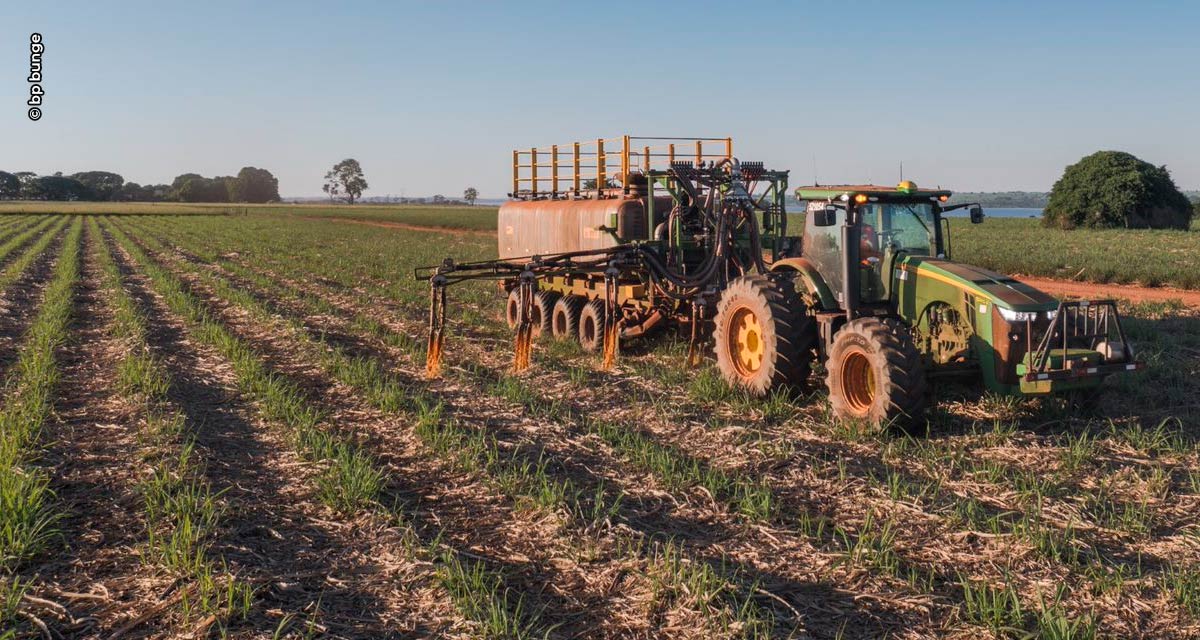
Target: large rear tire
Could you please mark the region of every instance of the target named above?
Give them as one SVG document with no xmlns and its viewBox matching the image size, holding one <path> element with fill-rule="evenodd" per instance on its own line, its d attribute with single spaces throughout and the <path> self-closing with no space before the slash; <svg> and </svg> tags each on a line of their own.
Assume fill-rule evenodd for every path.
<svg viewBox="0 0 1200 640">
<path fill-rule="evenodd" d="M 928 387 L 922 359 L 906 327 L 894 319 L 860 318 L 848 323 L 837 332 L 829 352 L 826 381 L 833 413 L 839 418 L 865 422 L 874 427 L 893 425 L 903 428 L 914 426 L 924 418 L 928 403 Z"/>
<path fill-rule="evenodd" d="M 811 372 L 811 352 L 815 331 L 802 301 L 796 293 L 791 279 L 779 276 L 749 275 L 734 279 L 723 292 L 717 306 L 714 334 L 714 349 L 719 370 L 727 383 L 757 396 L 762 396 L 779 387 L 804 385 Z"/>
</svg>

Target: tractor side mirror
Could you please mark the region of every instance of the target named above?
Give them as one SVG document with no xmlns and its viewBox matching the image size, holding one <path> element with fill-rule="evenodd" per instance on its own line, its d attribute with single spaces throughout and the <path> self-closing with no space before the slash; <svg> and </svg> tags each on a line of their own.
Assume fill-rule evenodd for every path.
<svg viewBox="0 0 1200 640">
<path fill-rule="evenodd" d="M 969 208 L 970 222 L 973 224 L 979 224 L 983 222 L 984 218 L 984 214 L 982 208 L 977 205 Z"/>
<path fill-rule="evenodd" d="M 813 211 L 813 225 L 819 227 L 825 227 L 834 226 L 836 223 L 838 208 L 830 206 L 823 209 Z"/>
</svg>

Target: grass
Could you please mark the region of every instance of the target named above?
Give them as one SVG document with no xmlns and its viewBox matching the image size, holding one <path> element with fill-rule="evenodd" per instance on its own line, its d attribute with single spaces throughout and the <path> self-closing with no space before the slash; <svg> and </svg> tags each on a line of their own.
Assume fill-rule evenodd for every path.
<svg viewBox="0 0 1200 640">
<path fill-rule="evenodd" d="M 380 472 L 373 470 L 375 465 L 362 450 L 351 442 L 323 431 L 324 412 L 310 404 L 303 391 L 292 382 L 270 370 L 257 352 L 212 316 L 200 300 L 190 293 L 176 277 L 160 267 L 117 227 L 109 226 L 121 246 L 138 260 L 169 307 L 192 325 L 196 338 L 214 348 L 230 361 L 242 390 L 257 401 L 259 410 L 267 419 L 287 427 L 292 441 L 309 460 L 323 464 L 321 480 L 325 488 L 320 492 L 327 505 L 343 513 L 351 513 L 374 502 L 378 498 Z"/>
<path fill-rule="evenodd" d="M 379 360 L 347 354 L 343 349 L 307 332 L 302 323 L 260 303 L 251 293 L 231 286 L 227 281 L 202 272 L 192 271 L 221 299 L 244 310 L 264 323 L 282 323 L 308 359 L 319 363 L 331 377 L 361 392 L 371 405 L 388 412 L 417 416 L 416 435 L 431 449 L 467 471 L 481 474 L 506 494 L 549 512 L 564 512 L 585 531 L 591 531 L 618 515 L 622 495 L 610 493 L 601 481 L 589 490 L 551 469 L 543 452 L 532 458 L 521 450 L 504 450 L 496 439 L 477 429 L 465 428 L 443 413 L 442 406 L 428 393 L 406 386 L 388 372 Z M 690 487 L 696 482 L 721 499 L 732 499 L 752 516 L 770 509 L 770 495 L 748 481 L 736 481 L 696 461 L 683 459 L 678 452 L 653 443 L 644 436 L 631 442 L 629 430 L 611 424 L 596 433 L 607 434 L 609 442 L 620 445 L 621 452 L 635 452 L 640 465 L 666 479 L 673 488 Z M 758 607 L 744 601 L 730 602 L 727 598 L 743 590 L 724 581 L 719 597 L 705 598 L 703 608 L 720 625 L 732 618 L 757 628 L 770 628 Z M 500 397 L 513 392 L 516 379 L 509 378 L 497 383 Z M 543 404 L 526 405 L 535 411 L 547 410 Z M 686 571 L 673 579 L 687 580 Z M 494 611 L 489 610 L 488 619 L 494 621 Z"/>
<path fill-rule="evenodd" d="M 988 627 L 984 614 L 967 613 L 971 596 L 958 586 L 957 571 L 971 585 L 1002 585 L 1018 597 L 1021 634 L 1087 638 L 1101 628 L 1129 632 L 1135 622 L 1110 603 L 1129 596 L 1154 603 L 1156 635 L 1172 635 L 1172 616 L 1184 616 L 1175 628 L 1188 629 L 1187 580 L 1170 578 L 1164 560 L 1178 567 L 1196 566 L 1193 552 L 1171 542 L 1194 538 L 1195 520 L 1188 505 L 1200 491 L 1200 474 L 1194 472 L 1198 424 L 1187 409 L 1197 401 L 1193 355 L 1200 347 L 1200 327 L 1192 313 L 1169 304 L 1130 307 L 1126 327 L 1151 366 L 1146 373 L 1112 381 L 1104 404 L 1106 419 L 1087 423 L 1033 401 L 1003 401 L 955 391 L 944 393 L 934 430 L 914 443 L 828 430 L 818 409 L 823 397 L 744 399 L 713 383 L 711 372 L 697 375 L 678 368 L 677 346 L 666 340 L 624 358 L 620 375 L 638 381 L 626 387 L 595 371 L 587 356 L 565 347 L 539 350 L 539 370 L 529 377 L 511 376 L 471 361 L 479 349 L 451 339 L 452 380 L 509 401 L 555 428 L 567 426 L 596 437 L 626 464 L 640 454 L 657 479 L 673 474 L 637 442 L 623 449 L 582 421 L 596 421 L 621 430 L 645 429 L 653 444 L 677 447 L 672 464 L 712 454 L 725 474 L 732 470 L 817 505 L 816 513 L 770 509 L 807 534 L 837 540 L 849 567 L 857 567 L 870 585 L 895 585 L 898 579 L 955 605 L 968 626 Z M 406 272 L 411 265 L 435 261 L 438 253 L 487 255 L 486 239 L 362 229 L 316 221 L 296 226 L 250 216 L 232 226 L 213 220 L 144 219 L 129 223 L 139 237 L 163 237 L 198 256 L 194 272 L 212 271 L 204 263 L 215 262 L 272 299 L 287 299 L 287 308 L 343 317 L 347 332 L 380 340 L 418 359 L 423 350 L 419 328 L 428 292 Z M 493 339 L 506 340 L 506 331 L 495 322 L 496 298 L 487 286 L 451 291 L 452 329 L 494 349 Z M 588 400 L 564 402 L 562 393 L 539 385 L 558 379 L 580 386 L 630 390 L 624 409 L 643 413 L 652 424 L 679 424 L 679 440 L 662 439 L 674 431 L 591 414 Z M 488 446 L 446 436 L 446 449 L 486 461 Z M 684 465 L 680 487 L 721 486 L 720 480 L 697 480 L 705 469 Z M 536 453 L 528 462 L 531 476 L 555 473 L 554 456 L 539 460 Z M 979 546 L 1006 560 L 996 565 L 973 562 Z M 1068 590 L 1041 601 L 1038 585 L 1059 583 Z M 450 424 L 448 433 L 478 433 L 478 424 Z M 946 553 L 945 558 L 912 563 L 928 549 Z M 302 296 L 284 286 L 287 282 L 312 283 Z M 476 463 L 481 472 L 500 479 L 502 472 Z M 506 479 L 510 492 L 536 493 Z M 1146 552 L 1135 571 L 1127 555 Z M 1106 489 L 1102 481 L 1115 474 L 1121 480 Z M 662 392 L 640 392 L 643 385 Z"/>
<path fill-rule="evenodd" d="M 1188 231 L 1164 230 L 1093 230 L 1081 229 L 1068 231 L 1044 228 L 1035 220 L 990 218 L 980 225 L 973 225 L 962 219 L 952 219 L 950 223 L 954 259 L 1005 273 L 1060 278 L 1090 282 L 1169 286 L 1200 290 L 1200 220 Z"/>
<path fill-rule="evenodd" d="M 379 222 L 396 222 L 414 225 L 455 229 L 495 230 L 497 207 L 491 206 L 394 205 L 359 204 L 355 205 L 313 203 L 297 204 L 193 203 L 97 202 L 0 201 L 0 215 L 35 214 L 112 215 L 205 215 L 222 216 L 267 215 L 274 216 L 329 217 Z"/>
<path fill-rule="evenodd" d="M 222 559 L 213 558 L 208 546 L 228 507 L 206 479 L 204 465 L 197 454 L 186 415 L 170 401 L 171 374 L 153 354 L 148 343 L 148 319 L 125 287 L 121 271 L 102 239 L 102 232 L 94 216 L 88 219 L 91 255 L 101 266 L 103 295 L 115 313 L 109 329 L 114 338 L 124 341 L 128 350 L 117 364 L 117 391 L 128 401 L 140 407 L 139 442 L 143 448 L 140 454 L 151 466 L 136 488 L 142 499 L 148 550 L 147 559 L 191 581 L 196 591 L 182 602 L 182 625 L 186 625 L 196 617 L 215 616 L 222 630 L 233 620 L 247 618 L 254 598 L 254 587 L 230 573 Z"/>
<path fill-rule="evenodd" d="M 73 307 L 75 288 L 80 276 L 80 242 L 83 220 L 75 219 L 63 243 L 61 253 L 37 314 L 24 336 L 17 360 L 4 385 L 4 405 L 0 413 L 0 569 L 10 572 L 20 564 L 46 550 L 57 534 L 56 525 L 61 515 L 51 490 L 48 474 L 36 463 L 38 443 L 45 423 L 50 419 L 60 374 L 56 353 L 66 340 Z"/>
<path fill-rule="evenodd" d="M 201 341 L 213 346 L 229 360 L 244 391 L 256 400 L 264 417 L 288 428 L 291 445 L 305 458 L 322 466 L 316 481 L 318 497 L 331 509 L 346 516 L 369 510 L 377 512 L 388 510 L 379 502 L 387 475 L 366 451 L 345 437 L 333 434 L 323 429 L 324 414 L 310 405 L 309 400 L 294 382 L 268 369 L 257 352 L 211 315 L 205 305 L 172 273 L 163 268 L 117 226 L 109 226 L 118 243 L 139 262 L 170 308 L 188 321 Z M 462 565 L 447 566 L 448 559 L 458 557 L 449 546 L 435 540 L 424 547 L 423 553 L 443 558 L 438 570 L 445 588 L 451 589 L 455 605 L 467 617 L 488 630 L 496 629 L 520 637 L 544 637 L 547 633 L 535 612 L 522 613 L 520 601 L 514 611 L 507 606 L 507 590 L 503 607 L 485 606 L 479 602 L 493 602 L 503 577 L 477 564 L 468 572 L 461 571 Z"/>
</svg>

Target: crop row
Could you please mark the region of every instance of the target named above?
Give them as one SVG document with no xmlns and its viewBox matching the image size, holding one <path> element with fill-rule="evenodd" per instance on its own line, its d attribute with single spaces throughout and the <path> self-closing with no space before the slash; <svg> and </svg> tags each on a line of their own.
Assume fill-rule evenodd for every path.
<svg viewBox="0 0 1200 640">
<path fill-rule="evenodd" d="M 68 337 L 75 289 L 80 276 L 80 244 L 82 220 L 77 219 L 71 224 L 36 316 L 25 333 L 17 359 L 4 383 L 4 405 L 0 412 L 0 571 L 5 574 L 0 581 L 0 623 L 5 625 L 15 619 L 26 588 L 13 574 L 17 567 L 45 550 L 57 534 L 56 525 L 61 516 L 50 487 L 50 477 L 37 461 L 42 431 L 51 416 L 60 375 L 57 351 Z M 47 232 L 39 252 L 49 245 L 57 233 Z"/>
<path fill-rule="evenodd" d="M 1070 517 L 1071 509 L 1064 513 L 1054 504 L 1054 496 L 1068 497 L 1067 492 L 1082 491 L 1084 498 L 1082 505 L 1101 525 L 1109 528 L 1113 525 L 1143 536 L 1161 528 L 1165 523 L 1154 524 L 1155 520 L 1147 520 L 1145 515 L 1162 505 L 1157 500 L 1149 506 L 1135 495 L 1125 498 L 1113 493 L 1088 495 L 1091 491 L 1087 486 L 1089 476 L 1105 466 L 1089 467 L 1086 474 L 1073 478 L 1070 484 L 1050 484 L 1037 480 L 1028 472 L 1007 469 L 1008 464 L 999 464 L 986 458 L 963 459 L 962 444 L 951 448 L 937 446 L 915 448 L 928 462 L 928 478 L 924 480 L 890 470 L 879 476 L 872 474 L 866 479 L 875 490 L 902 500 L 916 499 L 920 502 L 941 510 L 940 499 L 930 502 L 924 497 L 931 488 L 937 490 L 936 484 L 929 485 L 944 475 L 939 460 L 959 461 L 958 482 L 944 487 L 952 492 L 977 491 L 980 498 L 951 501 L 948 506 L 961 522 L 982 532 L 992 531 L 998 524 L 1008 531 L 1026 539 L 1037 551 L 1056 561 L 1079 557 L 1087 561 L 1080 570 L 1093 573 L 1094 560 L 1099 559 L 1101 570 L 1108 562 L 1101 556 L 1091 555 L 1090 549 L 1106 548 L 1110 544 L 1103 538 L 1092 539 L 1084 546 L 1079 534 L 1100 535 L 1105 529 L 1097 529 L 1087 523 L 1085 518 Z M 273 269 L 285 269 L 291 266 L 295 272 L 320 272 L 323 278 L 353 283 L 373 280 L 374 272 L 351 260 L 344 261 L 354 272 L 354 277 L 342 278 L 339 269 L 344 259 L 339 259 L 327 241 L 318 251 L 328 258 L 319 268 L 312 261 L 308 267 L 297 267 L 292 263 L 272 259 L 271 254 L 263 254 Z M 1112 436 L 1103 438 L 1099 447 L 1090 447 L 1091 451 L 1119 450 L 1122 442 L 1149 442 L 1156 439 L 1171 439 L 1170 431 L 1160 425 L 1143 428 L 1135 424 L 1112 428 Z M 1069 437 L 1063 441 L 1062 457 L 1080 459 L 1081 451 L 1089 451 L 1087 434 L 1081 438 Z M 1007 432 L 1001 429 L 985 437 L 972 438 L 976 442 L 989 446 L 1002 445 L 1011 440 L 1012 430 L 1010 425 Z M 1140 575 L 1141 563 L 1129 564 L 1119 562 L 1096 574 L 1095 581 L 1111 580 L 1111 573 L 1120 574 L 1133 567 Z M 1034 510 L 1019 509 L 1020 518 L 998 517 L 1015 501 Z M 905 451 L 899 447 L 890 447 L 889 459 L 904 463 Z M 1168 592 L 1187 591 L 1172 585 L 1181 583 L 1164 577 L 1162 581 Z M 1166 566 L 1161 575 L 1186 574 L 1186 570 Z M 1150 466 L 1148 478 L 1162 473 L 1163 466 L 1156 463 Z M 1049 517 L 1058 522 L 1052 529 L 1038 523 L 1042 517 Z M 1139 576 L 1138 582 L 1154 593 L 1158 580 L 1152 586 Z M 394 279 L 389 287 L 388 295 L 396 295 Z M 313 282 L 312 276 L 297 275 L 301 281 Z M 1014 496 L 1005 486 L 1015 486 L 1019 491 Z M 1070 508 L 1076 501 L 1072 499 L 1061 504 Z M 1003 497 L 997 505 L 993 495 Z M 1181 452 L 1191 456 L 1190 450 L 1186 447 Z M 844 468 L 839 461 L 839 473 L 844 474 Z M 804 436 L 802 429 L 799 434 L 811 442 L 811 436 Z M 722 425 L 718 422 L 716 426 L 723 429 L 731 425 Z M 230 244 L 237 246 L 235 240 L 226 240 Z M 414 315 L 420 315 L 420 309 L 415 309 Z M 240 248 L 253 248 L 243 243 Z M 793 428 L 789 434 L 797 435 Z M 302 242 L 301 246 L 313 246 Z M 368 266 L 374 262 L 364 261 Z M 979 481 L 987 483 L 980 487 Z"/>
<path fill-rule="evenodd" d="M 375 408 L 417 421 L 415 432 L 432 451 L 462 467 L 485 475 L 502 491 L 551 512 L 562 512 L 582 533 L 598 528 L 616 512 L 623 495 L 609 493 L 603 481 L 584 488 L 547 463 L 541 454 L 514 449 L 475 428 L 469 428 L 444 414 L 441 399 L 387 373 L 387 366 L 374 357 L 351 355 L 340 347 L 323 341 L 315 332 L 309 332 L 294 318 L 279 327 L 291 337 L 289 344 L 299 347 L 301 355 L 318 364 L 332 377 L 359 391 Z M 743 596 L 735 598 L 748 587 L 730 583 L 712 568 L 717 565 L 682 559 L 672 542 L 658 543 L 638 538 L 620 544 L 651 561 L 647 573 L 668 588 L 675 598 L 688 593 L 697 601 L 699 610 L 707 613 L 714 628 L 728 628 L 732 623 L 751 631 L 770 628 L 764 613 Z M 263 323 L 272 323 L 277 316 L 273 309 L 266 308 L 253 297 L 230 287 L 225 283 L 201 272 L 195 275 L 220 298 L 249 311 Z"/>
<path fill-rule="evenodd" d="M 114 312 L 109 331 L 112 337 L 124 344 L 125 353 L 116 364 L 116 390 L 125 401 L 137 407 L 139 456 L 149 467 L 136 488 L 142 499 L 149 558 L 164 568 L 189 580 L 191 584 L 180 591 L 181 624 L 186 625 L 196 618 L 215 617 L 214 623 L 235 615 L 247 616 L 253 596 L 252 586 L 230 575 L 223 560 L 211 557 L 209 542 L 228 507 L 204 476 L 204 463 L 197 453 L 191 428 L 195 421 L 168 398 L 173 377 L 148 343 L 148 320 L 144 311 L 126 288 L 120 269 L 102 238 L 102 232 L 95 218 L 88 218 L 91 257 L 101 265 L 103 294 Z"/>
</svg>

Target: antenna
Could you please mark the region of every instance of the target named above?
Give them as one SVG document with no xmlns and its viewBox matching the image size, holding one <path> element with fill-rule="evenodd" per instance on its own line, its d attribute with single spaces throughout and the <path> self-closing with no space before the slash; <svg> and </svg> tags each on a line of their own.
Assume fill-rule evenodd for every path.
<svg viewBox="0 0 1200 640">
<path fill-rule="evenodd" d="M 899 164 L 900 180 L 898 181 L 902 182 L 904 181 L 903 166 L 903 161 L 901 160 Z"/>
</svg>

